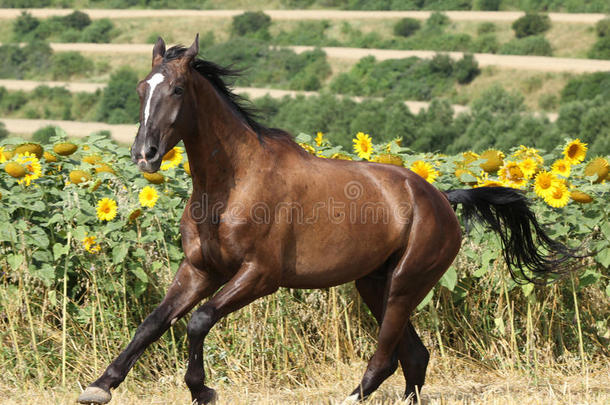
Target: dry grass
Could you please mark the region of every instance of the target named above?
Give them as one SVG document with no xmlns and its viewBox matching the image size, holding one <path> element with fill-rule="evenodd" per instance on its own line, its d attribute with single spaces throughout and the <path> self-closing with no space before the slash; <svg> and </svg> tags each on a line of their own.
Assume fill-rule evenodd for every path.
<svg viewBox="0 0 610 405">
<path fill-rule="evenodd" d="M 501 404 L 511 405 L 534 404 L 608 404 L 610 400 L 610 386 L 607 377 L 610 372 L 610 363 L 606 360 L 589 367 L 589 371 L 581 374 L 576 364 L 545 368 L 537 375 L 528 372 L 507 369 L 493 370 L 459 357 L 440 358 L 437 353 L 431 360 L 427 383 L 420 399 L 420 403 L 429 405 L 456 404 Z M 236 375 L 229 380 L 213 380 L 210 384 L 219 393 L 219 404 L 339 404 L 357 384 L 365 367 L 365 362 L 357 361 L 350 364 L 329 364 L 313 365 L 308 373 L 309 379 L 304 385 L 280 386 L 271 379 L 261 379 L 254 375 Z M 180 374 L 168 374 L 160 377 L 158 381 L 134 382 L 128 377 L 126 383 L 113 393 L 113 404 L 190 404 L 190 396 Z M 15 387 L 0 386 L 0 404 L 72 404 L 80 389 L 74 382 L 70 387 L 63 388 L 41 389 L 35 386 Z M 368 400 L 366 404 L 404 404 L 400 397 L 404 389 L 404 382 L 400 369 Z"/>
</svg>

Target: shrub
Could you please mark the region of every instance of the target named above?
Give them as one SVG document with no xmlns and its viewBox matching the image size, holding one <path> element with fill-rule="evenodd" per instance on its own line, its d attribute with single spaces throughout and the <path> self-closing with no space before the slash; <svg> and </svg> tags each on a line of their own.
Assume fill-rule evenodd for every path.
<svg viewBox="0 0 610 405">
<path fill-rule="evenodd" d="M 98 113 L 97 119 L 104 122 L 121 123 L 134 123 L 138 121 L 140 103 L 135 89 L 138 82 L 138 78 L 136 72 L 127 67 L 123 67 L 111 75 L 110 80 L 107 86 L 103 91 Z"/>
<path fill-rule="evenodd" d="M 597 22 L 595 27 L 596 31 L 598 37 L 610 37 L 610 17 L 601 20 Z"/>
<path fill-rule="evenodd" d="M 563 104 L 575 101 L 580 101 L 591 100 L 599 96 L 601 96 L 603 100 L 610 101 L 610 72 L 595 72 L 597 73 L 585 74 L 580 75 L 569 80 L 568 82 L 561 92 L 561 103 Z"/>
<path fill-rule="evenodd" d="M 0 104 L 0 108 L 4 111 L 8 113 L 13 112 L 18 110 L 27 103 L 28 99 L 24 91 L 16 91 L 14 92 L 8 92 L 3 96 Z"/>
<path fill-rule="evenodd" d="M 426 28 L 431 29 L 442 29 L 442 28 L 450 23 L 450 21 L 449 17 L 445 14 L 439 12 L 435 12 L 430 15 L 430 16 L 426 21 Z"/>
<path fill-rule="evenodd" d="M 408 37 L 412 35 L 422 27 L 420 21 L 413 18 L 404 18 L 395 23 L 393 29 L 394 35 L 404 37 Z"/>
<path fill-rule="evenodd" d="M 477 9 L 485 11 L 498 11 L 501 3 L 501 0 L 477 0 Z"/>
<path fill-rule="evenodd" d="M 96 21 L 92 23 L 83 30 L 80 38 L 81 42 L 106 43 L 110 42 L 112 37 L 112 33 L 114 26 L 112 22 L 108 19 L 104 18 Z"/>
<path fill-rule="evenodd" d="M 39 143 L 46 144 L 50 142 L 50 139 L 56 135 L 56 126 L 49 125 L 36 130 L 32 135 L 32 141 Z"/>
<path fill-rule="evenodd" d="M 88 14 L 82 12 L 77 10 L 75 10 L 70 14 L 62 18 L 62 21 L 65 27 L 74 29 L 80 31 L 84 29 L 91 24 L 91 20 Z"/>
<path fill-rule="evenodd" d="M 513 22 L 512 27 L 515 32 L 516 38 L 524 38 L 524 37 L 537 35 L 546 32 L 551 26 L 550 18 L 546 15 L 532 13 L 528 13 L 522 17 Z"/>
<path fill-rule="evenodd" d="M 462 59 L 455 63 L 455 76 L 458 83 L 462 84 L 466 84 L 471 82 L 480 72 L 478 65 L 478 63 L 474 58 L 472 54 L 465 54 Z"/>
<path fill-rule="evenodd" d="M 500 48 L 500 46 L 498 42 L 495 34 L 485 34 L 476 38 L 473 42 L 471 48 L 473 52 L 482 53 L 490 53 L 494 54 L 498 52 Z"/>
<path fill-rule="evenodd" d="M 94 66 L 92 61 L 86 58 L 78 52 L 72 51 L 62 52 L 53 55 L 51 67 L 51 72 L 53 79 L 67 79 L 76 75 L 83 75 L 91 71 Z"/>
<path fill-rule="evenodd" d="M 552 55 L 552 48 L 549 42 L 543 36 L 532 36 L 527 38 L 514 39 L 502 45 L 499 52 L 503 54 L 520 55 L 527 55 L 550 56 Z"/>
<path fill-rule="evenodd" d="M 542 94 L 539 98 L 538 104 L 542 111 L 551 111 L 555 110 L 558 106 L 558 99 L 556 95 L 554 94 Z"/>
<path fill-rule="evenodd" d="M 26 56 L 23 51 L 24 50 L 17 45 L 8 44 L 0 46 L 0 59 L 2 62 L 0 65 L 0 78 L 12 78 L 19 79 L 23 78 L 24 70 L 23 72 L 22 66 L 26 59 Z"/>
<path fill-rule="evenodd" d="M 285 45 L 308 45 L 317 46 L 328 45 L 333 42 L 327 40 L 325 32 L 331 25 L 328 21 L 322 20 L 324 21 L 301 21 L 290 31 L 281 31 L 274 39 L 274 43 Z"/>
<path fill-rule="evenodd" d="M 233 18 L 232 27 L 231 26 L 232 35 L 237 36 L 249 36 L 261 39 L 269 39 L 270 37 L 268 30 L 271 24 L 271 19 L 268 15 L 261 11 L 253 12 L 248 11 Z"/>
<path fill-rule="evenodd" d="M 37 18 L 33 17 L 29 12 L 23 11 L 22 12 L 19 17 L 18 16 L 13 24 L 13 30 L 14 36 L 17 41 L 22 40 L 26 37 L 31 37 L 31 35 L 36 29 L 39 26 L 40 22 Z"/>
<path fill-rule="evenodd" d="M 4 123 L 2 122 L 0 122 L 0 140 L 4 139 L 5 138 L 9 135 L 9 131 L 6 128 Z"/>
<path fill-rule="evenodd" d="M 589 51 L 587 55 L 592 59 L 610 59 L 610 36 L 606 36 L 604 37 L 600 37 Z"/>
<path fill-rule="evenodd" d="M 478 25 L 477 30 L 478 35 L 481 35 L 496 32 L 497 28 L 495 24 L 491 22 L 485 22 Z"/>
</svg>

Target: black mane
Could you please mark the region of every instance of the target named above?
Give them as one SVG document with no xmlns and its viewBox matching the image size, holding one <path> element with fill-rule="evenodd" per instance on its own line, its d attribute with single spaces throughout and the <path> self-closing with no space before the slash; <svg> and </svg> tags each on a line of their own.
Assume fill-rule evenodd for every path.
<svg viewBox="0 0 610 405">
<path fill-rule="evenodd" d="M 196 57 L 191 63 L 192 68 L 206 78 L 213 86 L 220 95 L 227 101 L 229 105 L 247 124 L 258 136 L 261 141 L 266 137 L 287 137 L 293 139 L 288 133 L 280 129 L 267 127 L 259 122 L 260 115 L 260 111 L 251 105 L 251 102 L 246 98 L 234 93 L 229 86 L 225 83 L 224 78 L 229 77 L 235 78 L 241 76 L 241 70 L 236 70 L 213 63 Z M 163 58 L 163 63 L 173 60 L 181 58 L 188 48 L 181 46 L 175 46 L 168 49 Z"/>
</svg>

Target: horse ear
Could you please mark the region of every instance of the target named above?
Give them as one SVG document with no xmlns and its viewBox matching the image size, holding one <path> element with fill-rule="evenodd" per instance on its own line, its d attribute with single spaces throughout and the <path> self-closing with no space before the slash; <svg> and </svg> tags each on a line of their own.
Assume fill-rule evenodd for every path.
<svg viewBox="0 0 610 405">
<path fill-rule="evenodd" d="M 197 33 L 195 39 L 193 43 L 187 50 L 184 55 L 184 60 L 185 58 L 186 63 L 189 63 L 198 55 L 199 51 L 199 33 Z"/>
<path fill-rule="evenodd" d="M 154 67 L 161 63 L 164 56 L 165 55 L 166 47 L 164 40 L 160 37 L 159 36 L 153 48 L 152 67 Z"/>
</svg>

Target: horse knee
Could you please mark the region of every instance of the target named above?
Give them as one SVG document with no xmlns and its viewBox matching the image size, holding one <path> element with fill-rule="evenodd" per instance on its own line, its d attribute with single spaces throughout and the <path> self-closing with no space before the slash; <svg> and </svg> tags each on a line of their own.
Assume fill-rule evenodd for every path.
<svg viewBox="0 0 610 405">
<path fill-rule="evenodd" d="M 187 328 L 187 336 L 191 339 L 199 339 L 205 337 L 208 333 L 214 324 L 214 312 L 213 308 L 207 306 L 203 306 L 194 313 L 188 323 Z"/>
</svg>

